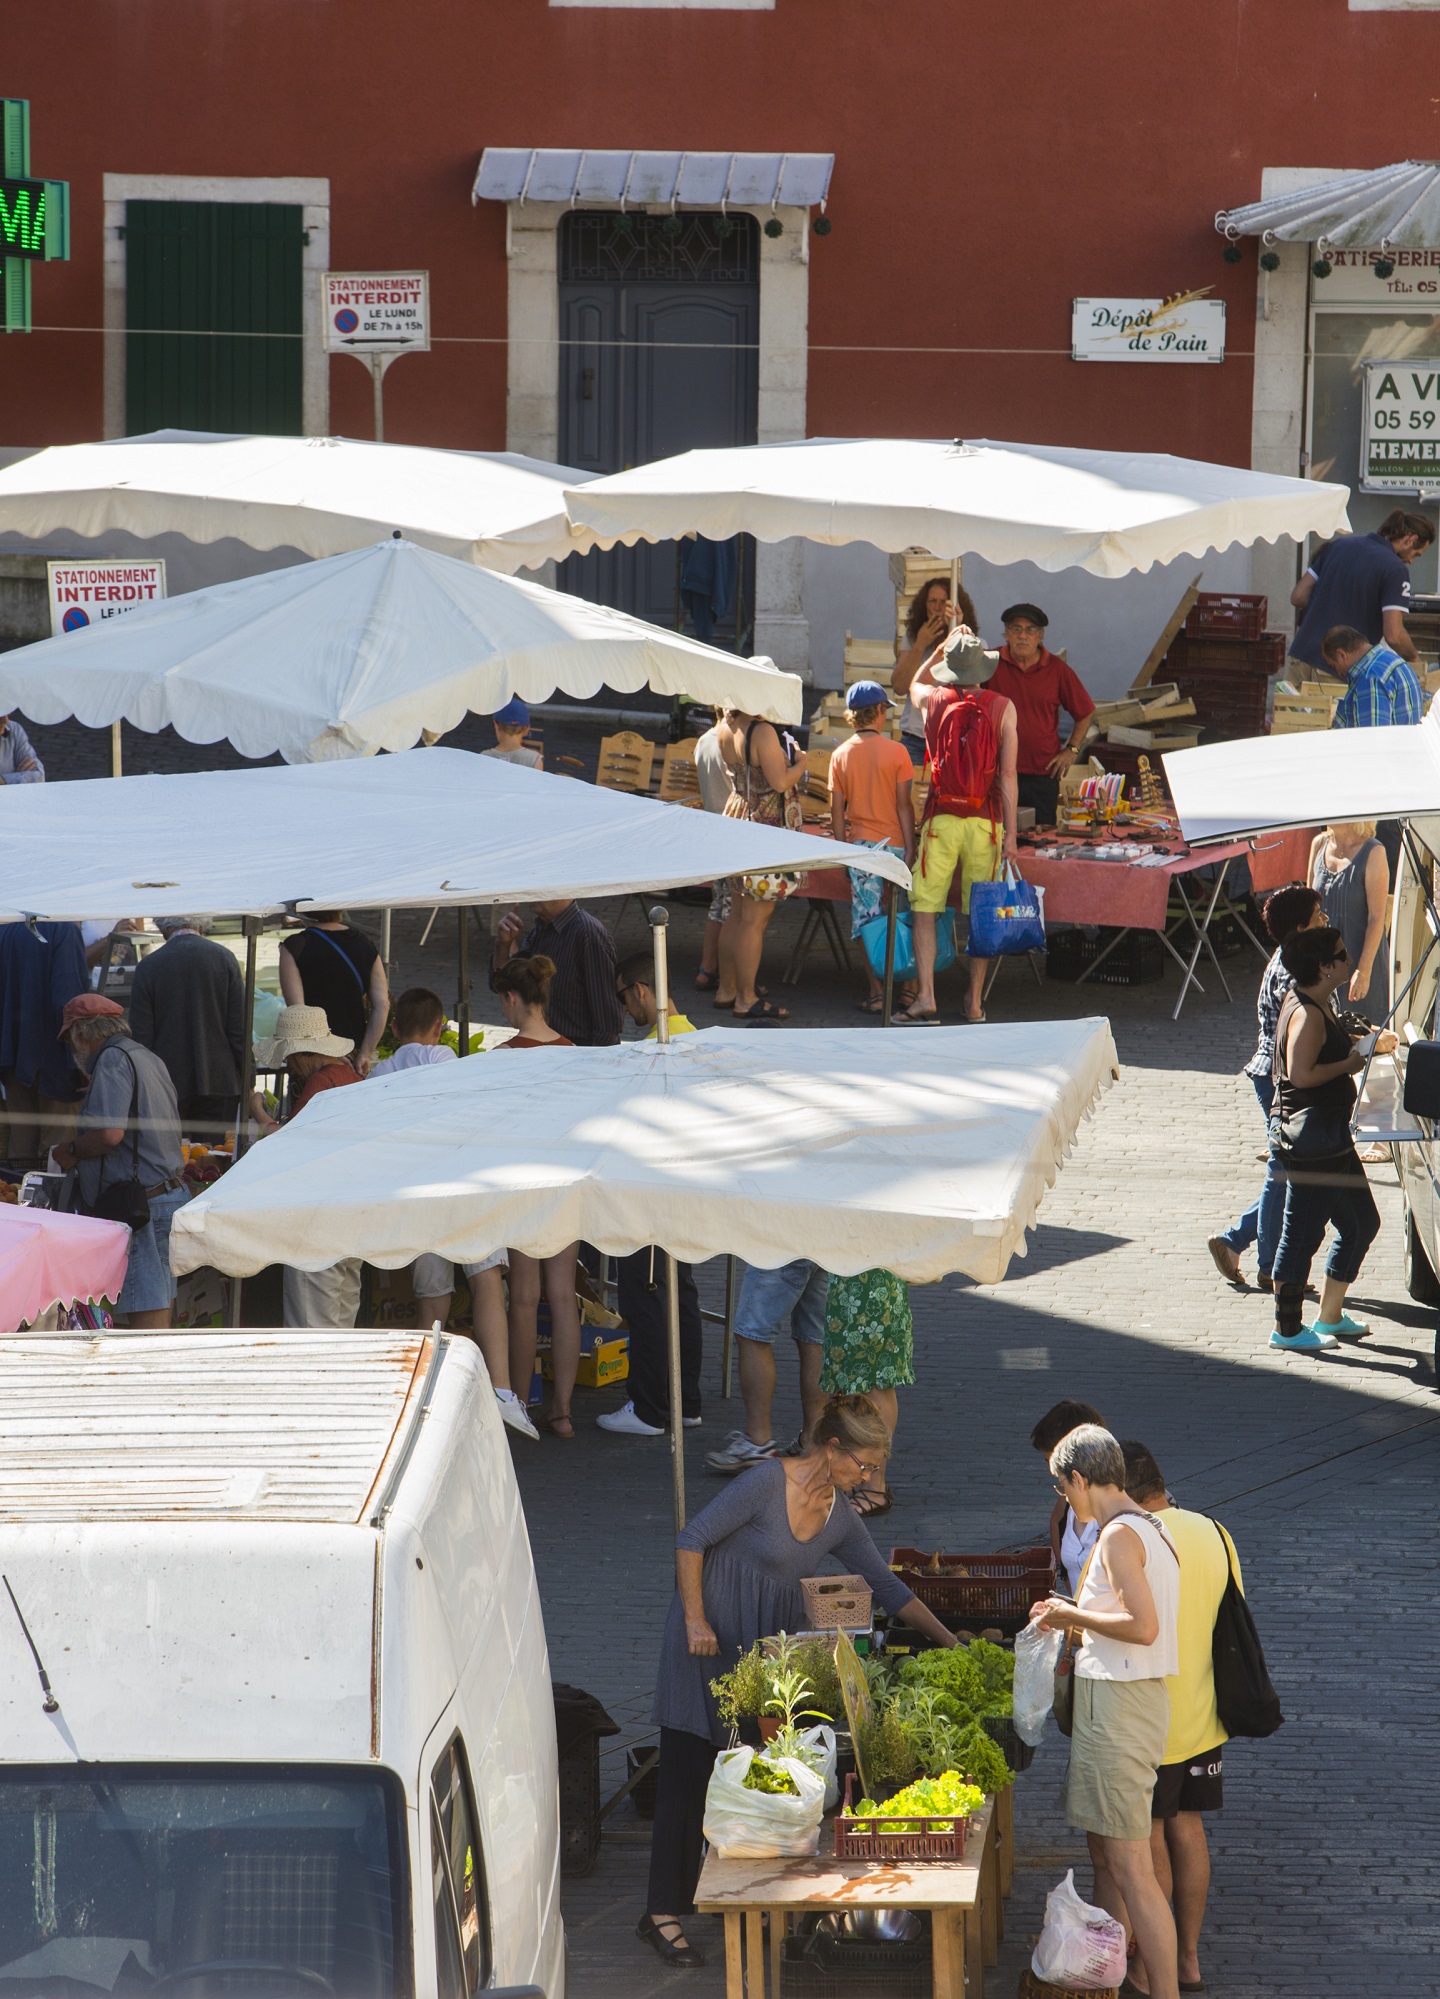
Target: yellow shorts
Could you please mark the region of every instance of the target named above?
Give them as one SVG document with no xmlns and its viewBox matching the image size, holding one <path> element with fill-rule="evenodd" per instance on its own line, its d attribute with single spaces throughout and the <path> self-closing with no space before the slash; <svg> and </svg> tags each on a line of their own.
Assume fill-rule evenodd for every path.
<svg viewBox="0 0 1440 1999">
<path fill-rule="evenodd" d="M 910 894 L 911 912 L 939 915 L 945 908 L 953 879 L 958 868 L 962 874 L 962 910 L 968 914 L 973 882 L 993 882 L 1000 873 L 1003 837 L 1001 827 L 986 817 L 962 818 L 940 813 L 926 822 L 921 838 Z"/>
</svg>

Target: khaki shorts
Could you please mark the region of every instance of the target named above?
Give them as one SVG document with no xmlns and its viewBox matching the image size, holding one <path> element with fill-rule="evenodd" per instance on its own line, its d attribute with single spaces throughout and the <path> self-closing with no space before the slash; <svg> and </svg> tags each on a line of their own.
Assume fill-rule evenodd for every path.
<svg viewBox="0 0 1440 1999">
<path fill-rule="evenodd" d="M 1071 1825 L 1113 1839 L 1149 1841 L 1156 1773 L 1164 1754 L 1169 1724 L 1169 1697 L 1163 1679 L 1113 1681 L 1077 1677 L 1074 1682 L 1074 1717 L 1069 1770 L 1065 1790 L 1065 1809 Z"/>
<path fill-rule="evenodd" d="M 946 907 L 951 885 L 958 868 L 962 873 L 962 910 L 968 915 L 972 883 L 994 881 L 1000 872 L 1003 836 L 1000 826 L 986 817 L 963 818 L 940 813 L 925 824 L 912 877 L 910 904 L 913 913 L 940 914 Z"/>
</svg>

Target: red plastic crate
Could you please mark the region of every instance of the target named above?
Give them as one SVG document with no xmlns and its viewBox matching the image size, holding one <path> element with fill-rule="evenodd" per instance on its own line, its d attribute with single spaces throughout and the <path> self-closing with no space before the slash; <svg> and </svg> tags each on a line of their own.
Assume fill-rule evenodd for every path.
<svg viewBox="0 0 1440 1999">
<path fill-rule="evenodd" d="M 833 1820 L 835 1859 L 912 1863 L 923 1861 L 963 1861 L 973 1822 L 970 1818 L 932 1818 L 915 1815 L 902 1820 L 850 1816 L 859 1782 L 854 1772 L 847 1775 L 844 1804 Z"/>
<path fill-rule="evenodd" d="M 1242 593 L 1202 593 L 1186 617 L 1184 629 L 1188 636 L 1200 638 L 1219 638 L 1258 639 L 1263 636 L 1268 617 L 1268 597 L 1261 595 Z"/>
<path fill-rule="evenodd" d="M 1234 679 L 1264 678 L 1283 670 L 1288 643 L 1283 633 L 1268 633 L 1249 638 L 1209 635 L 1197 638 L 1183 632 L 1172 643 L 1162 668 L 1157 670 L 1157 678 L 1179 681 L 1184 673 L 1202 673 Z"/>
<path fill-rule="evenodd" d="M 892 1548 L 889 1559 L 891 1568 L 922 1603 L 941 1617 L 969 1627 L 993 1626 L 1013 1635 L 1026 1625 L 1032 1604 L 1053 1590 L 1056 1565 L 1049 1545 L 996 1554 L 939 1554 L 940 1563 L 965 1568 L 965 1577 L 951 1573 L 929 1574 L 924 1571 L 933 1557 L 925 1551 L 904 1547 Z"/>
</svg>

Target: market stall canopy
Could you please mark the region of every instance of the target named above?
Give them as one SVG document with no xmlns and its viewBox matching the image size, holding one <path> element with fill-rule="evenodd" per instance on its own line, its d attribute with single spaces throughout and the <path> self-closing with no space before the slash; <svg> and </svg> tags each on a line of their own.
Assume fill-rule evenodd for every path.
<svg viewBox="0 0 1440 1999">
<path fill-rule="evenodd" d="M 143 538 L 172 531 L 200 543 L 232 537 L 256 548 L 294 547 L 311 556 L 327 556 L 364 546 L 394 529 L 441 553 L 510 573 L 571 552 L 561 490 L 584 484 L 586 473 L 511 453 L 471 453 L 339 438 L 252 436 L 164 430 L 141 436 L 46 449 L 0 470 L 0 530 L 36 539 L 65 530 L 92 539 L 120 529 Z"/>
<path fill-rule="evenodd" d="M 717 541 L 745 531 L 767 542 L 795 536 L 837 545 L 865 540 L 893 554 L 916 548 L 944 561 L 972 555 L 1000 565 L 1028 561 L 1048 572 L 1077 567 L 1106 578 L 1240 544 L 1335 533 L 1346 527 L 1347 487 L 1162 455 L 961 440 L 816 439 L 791 443 L 693 451 L 567 489 L 566 500 L 578 549 L 665 540 L 698 533 Z"/>
<path fill-rule="evenodd" d="M 744 153 L 487 147 L 482 155 L 472 193 L 472 204 L 483 200 L 579 203 L 602 202 L 711 208 L 825 204 L 835 155 L 820 153 Z"/>
<path fill-rule="evenodd" d="M 542 1257 L 580 1238 L 616 1256 L 652 1244 L 687 1262 L 732 1252 L 765 1269 L 805 1256 L 837 1274 L 856 1274 L 877 1262 L 913 1282 L 961 1272 L 988 1284 L 1002 1279 L 1089 1110 L 1119 1070 L 1108 1021 L 1096 1018 L 883 1035 L 861 1030 L 715 1030 L 606 1048 L 557 1048 L 404 1072 L 319 1098 L 177 1215 L 170 1242 L 177 1271 L 208 1265 L 242 1277 L 274 1262 L 312 1270 L 352 1255 L 391 1269 L 427 1250 L 469 1261 L 508 1246 Z"/>
<path fill-rule="evenodd" d="M 23 1325 L 31 1324 L 54 1305 L 117 1298 L 124 1281 L 130 1248 L 130 1229 L 114 1222 L 16 1205 L 0 1202 L 0 1335 L 14 1333 Z"/>
<path fill-rule="evenodd" d="M 74 920 L 136 914 L 278 914 L 291 906 L 353 910 L 594 898 L 697 883 L 751 872 L 847 865 L 909 887 L 909 870 L 892 854 L 641 798 L 454 749 L 433 748 L 379 757 L 289 766 L 0 787 L 0 922 L 29 917 Z"/>
<path fill-rule="evenodd" d="M 1348 174 L 1296 191 L 1217 213 L 1215 228 L 1232 240 L 1245 236 L 1339 248 L 1432 248 L 1440 244 L 1440 162 L 1410 160 L 1379 169 Z M 1316 300 L 1323 304 L 1323 285 Z"/>
<path fill-rule="evenodd" d="M 1165 754 L 1163 763 L 1182 831 L 1190 842 L 1230 840 L 1268 829 L 1386 819 L 1440 812 L 1440 711 L 1435 706 L 1419 726 L 1349 729 L 1250 738 Z"/>
<path fill-rule="evenodd" d="M 802 719 L 802 682 L 763 660 L 749 662 L 605 607 L 392 539 L 367 548 L 197 591 L 0 655 L 0 713 L 15 709 L 47 725 L 74 716 L 92 728 L 123 720 L 149 732 L 171 727 L 192 743 L 227 739 L 248 758 L 279 754 L 294 763 L 412 748 L 426 731 L 444 735 L 471 711 L 491 715 L 513 696 L 539 703 L 557 691 L 585 699 L 606 686 L 623 694 L 646 688 L 793 723 Z"/>
</svg>

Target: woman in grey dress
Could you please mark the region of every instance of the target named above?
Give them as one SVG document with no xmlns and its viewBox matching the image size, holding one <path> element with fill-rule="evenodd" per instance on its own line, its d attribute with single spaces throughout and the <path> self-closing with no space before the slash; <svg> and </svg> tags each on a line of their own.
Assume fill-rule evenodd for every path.
<svg viewBox="0 0 1440 1999">
<path fill-rule="evenodd" d="M 1325 922 L 1341 932 L 1353 967 L 1343 1001 L 1378 1025 L 1384 1023 L 1389 1009 L 1387 952 L 1384 947 L 1389 877 L 1388 861 L 1373 822 L 1347 822 L 1332 824 L 1312 842 L 1309 884 L 1319 895 Z"/>
<path fill-rule="evenodd" d="M 816 1420 L 806 1452 L 795 1458 L 769 1458 L 743 1472 L 684 1529 L 677 1541 L 677 1590 L 667 1618 L 652 1718 L 660 1727 L 660 1758 L 647 1909 L 636 1930 L 668 1965 L 690 1967 L 705 1962 L 684 1936 L 683 1918 L 692 1913 L 701 1857 L 704 1802 L 715 1755 L 728 1739 L 709 1686 L 761 1638 L 805 1627 L 801 1580 L 820 1573 L 828 1557 L 869 1582 L 877 1604 L 947 1647 L 957 1640 L 891 1572 L 845 1495 L 882 1468 L 889 1451 L 889 1430 L 874 1405 L 861 1395 L 834 1395 Z"/>
</svg>

